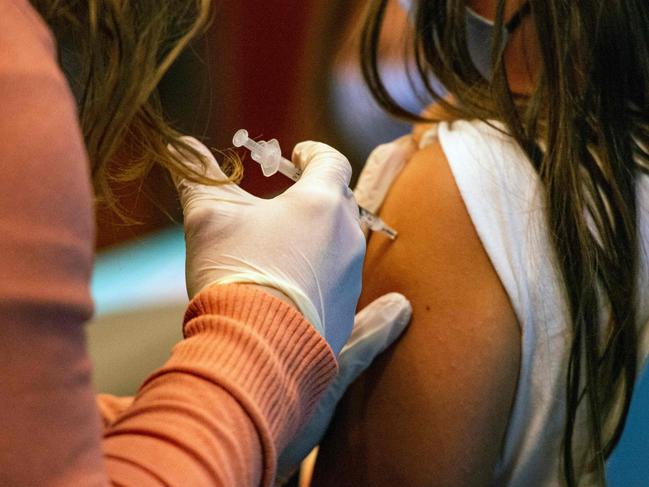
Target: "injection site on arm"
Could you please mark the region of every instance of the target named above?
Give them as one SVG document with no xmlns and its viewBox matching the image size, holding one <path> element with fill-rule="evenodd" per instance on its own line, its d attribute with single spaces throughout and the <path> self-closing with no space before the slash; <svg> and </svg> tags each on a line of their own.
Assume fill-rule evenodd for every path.
<svg viewBox="0 0 649 487">
<path fill-rule="evenodd" d="M 246 129 L 240 129 L 235 134 L 233 138 L 233 145 L 236 147 L 244 147 L 250 151 L 252 159 L 261 165 L 264 176 L 269 177 L 279 172 L 293 181 L 298 181 L 302 173 L 292 162 L 281 155 L 281 150 L 278 142 L 275 138 L 268 141 L 256 141 L 250 138 Z M 372 231 L 380 231 L 384 233 L 393 241 L 397 236 L 397 232 L 389 226 L 380 218 L 372 212 L 360 207 L 360 222 L 365 225 Z"/>
</svg>

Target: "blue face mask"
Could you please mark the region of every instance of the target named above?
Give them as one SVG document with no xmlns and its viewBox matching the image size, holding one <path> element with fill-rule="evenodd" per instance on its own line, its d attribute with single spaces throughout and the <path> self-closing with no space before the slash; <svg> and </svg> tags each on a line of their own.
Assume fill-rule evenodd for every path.
<svg viewBox="0 0 649 487">
<path fill-rule="evenodd" d="M 495 23 L 481 16 L 467 6 L 465 14 L 465 25 L 467 40 L 467 46 L 469 54 L 474 65 L 483 78 L 490 80 L 492 76 L 491 49 L 494 40 L 496 36 L 495 31 Z M 499 50 L 503 50 L 506 46 L 509 34 L 508 30 L 503 26 L 501 37 L 502 44 Z"/>
<path fill-rule="evenodd" d="M 492 44 L 495 37 L 495 23 L 481 16 L 467 6 L 465 16 L 465 24 L 467 43 L 467 49 L 471 59 L 478 72 L 487 80 L 491 80 L 492 74 L 491 51 Z M 530 13 L 530 2 L 526 2 L 512 17 L 508 22 L 503 25 L 503 31 L 501 35 L 502 43 L 499 49 L 504 50 L 509 37 L 514 30 L 519 26 L 523 18 Z M 399 0 L 402 6 L 409 14 L 412 20 L 414 13 L 413 4 L 417 0 Z"/>
</svg>

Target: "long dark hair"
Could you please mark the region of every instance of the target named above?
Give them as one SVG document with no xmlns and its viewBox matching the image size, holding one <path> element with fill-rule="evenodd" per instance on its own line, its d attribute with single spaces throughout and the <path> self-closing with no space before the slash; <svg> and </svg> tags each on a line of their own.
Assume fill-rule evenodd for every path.
<svg viewBox="0 0 649 487">
<path fill-rule="evenodd" d="M 563 445 L 564 476 L 569 486 L 575 486 L 584 471 L 595 471 L 600 484 L 605 484 L 604 463 L 621 436 L 633 391 L 637 364 L 637 286 L 639 257 L 635 182 L 639 172 L 648 173 L 649 121 L 649 5 L 646 0 L 600 1 L 528 0 L 540 52 L 540 65 L 533 92 L 524 98 L 513 93 L 505 73 L 501 35 L 504 18 L 504 0 L 498 2 L 492 51 L 493 79 L 485 80 L 472 63 L 467 47 L 465 25 L 466 0 L 420 0 L 414 14 L 412 52 L 417 76 L 425 83 L 427 94 L 456 118 L 499 121 L 525 152 L 544 185 L 548 225 L 569 308 L 572 333 L 566 392 L 567 412 Z M 381 79 L 379 62 L 380 40 L 388 0 L 372 0 L 361 37 L 361 54 L 363 74 L 376 100 L 391 114 L 413 121 L 432 121 L 399 107 Z M 586 409 L 589 420 L 589 451 L 575 452 L 574 442 L 577 412 Z M 447 100 L 429 80 L 436 77 L 453 96 L 453 102 Z"/>
</svg>

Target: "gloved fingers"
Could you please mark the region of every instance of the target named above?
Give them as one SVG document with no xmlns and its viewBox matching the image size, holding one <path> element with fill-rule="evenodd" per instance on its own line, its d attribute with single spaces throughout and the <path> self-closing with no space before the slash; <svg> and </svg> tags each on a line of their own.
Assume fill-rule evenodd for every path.
<svg viewBox="0 0 649 487">
<path fill-rule="evenodd" d="M 181 152 L 170 144 L 169 149 L 182 160 L 185 166 L 212 179 L 218 180 L 227 181 L 228 177 L 224 174 L 211 151 L 202 143 L 193 137 L 185 136 L 180 139 L 200 154 L 203 160 L 197 161 L 193 154 Z M 173 173 L 172 177 L 177 186 L 184 179 Z"/>
<path fill-rule="evenodd" d="M 354 327 L 350 338 L 341 351 L 338 359 L 340 371 L 336 382 L 341 381 L 340 387 L 344 390 L 352 382 L 357 378 L 359 374 L 369 366 L 378 354 L 382 353 L 389 346 L 401 335 L 410 321 L 412 313 L 412 307 L 409 301 L 402 295 L 398 293 L 389 293 L 377 299 L 367 306 L 356 315 Z"/>
<path fill-rule="evenodd" d="M 416 151 L 417 147 L 411 135 L 406 135 L 390 143 L 380 145 L 370 154 L 362 171 L 355 189 L 354 194 L 359 205 L 374 213 L 378 212 L 392 184 L 407 162 Z"/>
<path fill-rule="evenodd" d="M 219 200 L 225 203 L 231 202 L 238 203 L 243 201 L 250 202 L 258 200 L 235 184 L 230 182 L 212 153 L 205 145 L 193 137 L 186 136 L 181 139 L 200 154 L 203 159 L 199 161 L 191 154 L 182 154 L 170 145 L 170 150 L 179 155 L 187 166 L 211 179 L 225 182 L 221 185 L 206 185 L 183 178 L 173 173 L 172 178 L 176 186 L 182 206 L 186 208 L 193 201 L 207 196 L 211 199 Z"/>
<path fill-rule="evenodd" d="M 347 158 L 337 150 L 325 144 L 311 141 L 305 141 L 296 145 L 293 151 L 292 159 L 295 165 L 301 169 L 303 173 L 298 184 L 304 184 L 313 182 L 320 185 L 324 184 L 338 191 L 342 187 L 346 195 L 352 172 L 352 168 Z"/>
<path fill-rule="evenodd" d="M 320 441 L 326 432 L 338 402 L 350 384 L 369 366 L 376 356 L 387 348 L 403 331 L 409 322 L 412 312 L 411 305 L 405 297 L 397 293 L 390 293 L 377 299 L 356 315 L 354 330 L 350 339 L 339 355 L 339 373 L 320 400 L 312 417 L 295 439 L 285 449 L 278 459 L 278 475 L 282 477 L 295 470 L 299 464 Z"/>
</svg>

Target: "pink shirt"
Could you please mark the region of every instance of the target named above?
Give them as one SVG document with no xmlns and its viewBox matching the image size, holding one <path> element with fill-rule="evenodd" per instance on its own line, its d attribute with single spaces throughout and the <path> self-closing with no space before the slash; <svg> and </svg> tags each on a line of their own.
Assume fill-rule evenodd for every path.
<svg viewBox="0 0 649 487">
<path fill-rule="evenodd" d="M 185 339 L 174 348 L 166 365 L 148 377 L 135 398 L 95 397 L 91 382 L 92 367 L 85 348 L 84 324 L 92 314 L 89 284 L 93 255 L 93 215 L 89 169 L 70 90 L 57 64 L 54 43 L 48 29 L 26 0 L 0 0 L 0 364 L 0 485 L 58 486 L 113 485 L 254 486 L 272 483 L 276 456 L 313 409 L 314 403 L 336 373 L 335 359 L 324 341 L 292 306 L 253 288 L 239 285 L 206 289 L 191 302 L 184 323 Z"/>
</svg>

